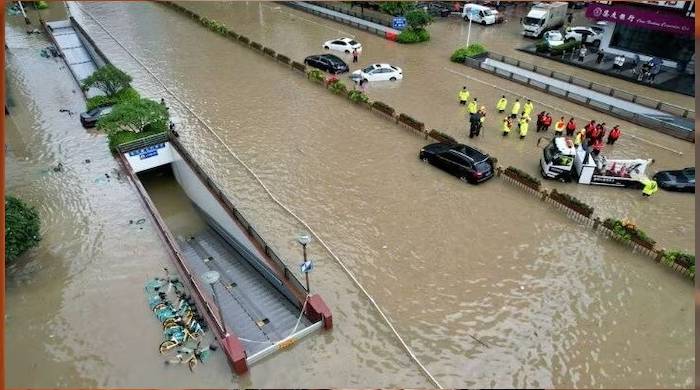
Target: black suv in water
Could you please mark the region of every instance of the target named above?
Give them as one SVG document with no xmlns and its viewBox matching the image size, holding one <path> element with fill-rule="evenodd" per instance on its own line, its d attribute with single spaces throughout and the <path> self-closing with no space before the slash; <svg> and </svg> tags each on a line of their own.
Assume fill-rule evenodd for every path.
<svg viewBox="0 0 700 390">
<path fill-rule="evenodd" d="M 419 154 L 419 158 L 456 176 L 462 180 L 470 183 L 475 184 L 485 181 L 493 177 L 494 170 L 488 155 L 472 147 L 462 144 L 435 143 L 426 146 L 422 148 Z"/>
<path fill-rule="evenodd" d="M 336 56 L 332 54 L 322 54 L 320 55 L 315 55 L 309 56 L 304 59 L 305 64 L 333 74 L 338 74 L 350 71 L 349 70 L 349 67 L 343 60 Z"/>
</svg>

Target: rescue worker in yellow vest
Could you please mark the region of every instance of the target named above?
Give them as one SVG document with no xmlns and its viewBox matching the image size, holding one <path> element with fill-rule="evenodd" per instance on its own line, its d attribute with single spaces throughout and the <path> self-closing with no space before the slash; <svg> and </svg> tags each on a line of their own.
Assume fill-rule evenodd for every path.
<svg viewBox="0 0 700 390">
<path fill-rule="evenodd" d="M 468 113 L 471 114 L 476 114 L 478 110 L 477 102 L 477 98 L 474 98 L 473 101 L 469 102 L 468 107 L 467 105 Z"/>
<path fill-rule="evenodd" d="M 585 136 L 585 131 L 584 129 L 580 129 L 576 134 L 574 140 L 574 146 L 577 147 L 581 145 Z"/>
<path fill-rule="evenodd" d="M 531 118 L 531 114 L 534 109 L 534 106 L 530 100 L 527 100 L 526 104 L 523 107 L 523 111 L 524 111 L 526 116 Z"/>
<path fill-rule="evenodd" d="M 507 100 L 505 97 L 505 95 L 503 95 L 499 100 L 497 103 L 496 107 L 500 115 L 501 114 L 505 111 L 505 110 L 507 106 Z"/>
<path fill-rule="evenodd" d="M 466 86 L 465 86 L 458 92 L 459 104 L 462 105 L 466 105 L 470 95 L 469 91 L 468 91 Z"/>
<path fill-rule="evenodd" d="M 519 122 L 519 126 L 520 140 L 524 139 L 527 134 L 528 130 L 529 122 L 529 118 L 527 117 L 521 117 L 520 121 Z"/>
<path fill-rule="evenodd" d="M 649 197 L 651 196 L 658 191 L 658 186 L 656 181 L 647 178 L 642 182 L 644 186 L 642 192 L 644 197 Z"/>
<path fill-rule="evenodd" d="M 502 127 L 502 136 L 506 136 L 510 133 L 513 124 L 511 119 L 510 116 L 506 116 L 503 120 Z"/>
<path fill-rule="evenodd" d="M 563 116 L 562 116 L 559 121 L 558 120 L 555 124 L 555 136 L 562 136 L 566 126 L 566 124 Z"/>
<path fill-rule="evenodd" d="M 477 134 L 475 135 L 479 136 L 484 124 L 486 115 L 486 108 L 483 106 L 481 106 L 478 112 L 479 116 L 480 115 L 478 128 L 477 130 Z"/>
<path fill-rule="evenodd" d="M 519 99 L 516 99 L 515 103 L 513 105 L 511 112 L 511 118 L 514 120 L 516 118 L 520 111 L 520 104 Z"/>
</svg>

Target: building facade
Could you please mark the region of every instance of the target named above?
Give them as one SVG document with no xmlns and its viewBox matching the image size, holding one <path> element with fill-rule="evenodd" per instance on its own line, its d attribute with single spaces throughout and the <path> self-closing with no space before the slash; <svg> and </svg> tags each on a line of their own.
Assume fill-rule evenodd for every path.
<svg viewBox="0 0 700 390">
<path fill-rule="evenodd" d="M 618 54 L 634 58 L 637 54 L 643 62 L 655 57 L 663 59 L 665 66 L 676 67 L 680 64 L 682 69 L 688 69 L 687 65 L 694 60 L 694 53 L 695 41 L 694 1 L 654 1 L 634 2 L 602 1 L 587 4 L 586 17 L 602 26 L 604 30 L 600 46 L 607 53 Z"/>
</svg>

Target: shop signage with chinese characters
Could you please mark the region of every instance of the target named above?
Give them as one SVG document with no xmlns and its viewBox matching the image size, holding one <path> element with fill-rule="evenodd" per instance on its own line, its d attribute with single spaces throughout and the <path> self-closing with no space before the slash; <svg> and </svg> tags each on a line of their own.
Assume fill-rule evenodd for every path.
<svg viewBox="0 0 700 390">
<path fill-rule="evenodd" d="M 694 35 L 694 19 L 682 16 L 661 12 L 656 12 L 648 10 L 622 6 L 607 5 L 596 3 L 591 3 L 587 6 L 586 13 L 586 17 L 592 19 L 613 22 L 643 29 L 648 29 L 687 35 Z"/>
</svg>

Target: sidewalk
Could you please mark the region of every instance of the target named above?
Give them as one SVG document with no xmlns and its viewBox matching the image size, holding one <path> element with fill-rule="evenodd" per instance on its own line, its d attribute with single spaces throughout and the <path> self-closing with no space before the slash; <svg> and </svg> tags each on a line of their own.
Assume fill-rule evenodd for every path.
<svg viewBox="0 0 700 390">
<path fill-rule="evenodd" d="M 551 56 L 547 53 L 540 53 L 535 50 L 535 45 L 533 44 L 518 49 L 520 51 L 577 67 L 582 68 L 650 87 L 679 93 L 690 96 L 695 96 L 695 76 L 685 73 L 681 74 L 676 69 L 664 66 L 653 83 L 639 81 L 637 75 L 633 74 L 634 67 L 632 63 L 632 59 L 627 57 L 622 71 L 613 70 L 614 59 L 615 55 L 611 53 L 607 53 L 600 64 L 596 63 L 597 58 L 597 54 L 590 49 L 583 62 L 578 61 L 578 52 L 562 56 Z"/>
<path fill-rule="evenodd" d="M 339 22 L 380 35 L 389 40 L 395 41 L 400 33 L 401 32 L 390 27 L 373 22 L 320 6 L 315 5 L 309 2 L 295 1 L 297 2 L 284 2 L 285 5 L 329 19 Z"/>
</svg>

